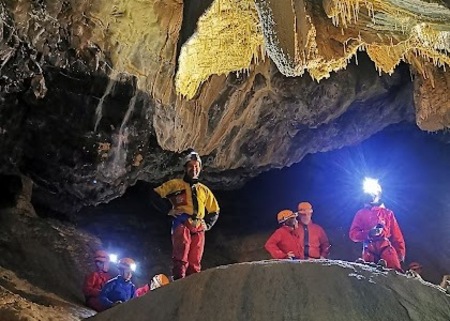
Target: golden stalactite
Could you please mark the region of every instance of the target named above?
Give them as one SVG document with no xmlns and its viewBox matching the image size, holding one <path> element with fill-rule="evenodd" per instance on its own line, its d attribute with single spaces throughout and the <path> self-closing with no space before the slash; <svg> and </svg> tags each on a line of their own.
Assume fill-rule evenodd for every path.
<svg viewBox="0 0 450 321">
<path fill-rule="evenodd" d="M 179 58 L 179 67 L 176 77 L 176 86 L 177 92 L 189 99 L 193 98 L 202 83 L 214 74 L 220 75 L 232 72 L 245 72 L 252 64 L 265 57 L 262 33 L 259 26 L 259 21 L 253 0 L 216 0 L 199 20 L 196 33 L 182 46 Z"/>
<path fill-rule="evenodd" d="M 420 65 L 421 59 L 411 58 L 420 56 L 424 61 L 431 62 L 437 66 L 442 66 L 450 63 L 449 55 L 450 47 L 449 35 L 450 29 L 448 22 L 450 18 L 450 10 L 442 5 L 418 0 L 408 0 L 401 2 L 389 0 L 323 0 L 323 7 L 328 17 L 332 19 L 333 24 L 342 28 L 344 34 L 347 28 L 371 30 L 377 35 L 379 39 L 361 36 L 360 40 L 361 48 L 365 49 L 368 55 L 374 62 L 378 70 L 391 74 L 399 63 L 403 61 L 413 64 L 420 70 L 425 70 Z M 359 19 L 363 12 L 368 19 Z M 422 75 L 426 76 L 424 71 Z"/>
<path fill-rule="evenodd" d="M 95 26 L 91 41 L 96 44 L 104 51 L 108 53 L 112 70 L 111 77 L 125 73 L 136 76 L 138 88 L 148 92 L 154 97 L 163 103 L 168 104 L 172 102 L 174 89 L 172 80 L 175 74 L 176 57 L 176 49 L 179 31 L 181 28 L 183 4 L 176 0 L 93 0 L 91 4 L 92 8 L 87 14 Z"/>
</svg>

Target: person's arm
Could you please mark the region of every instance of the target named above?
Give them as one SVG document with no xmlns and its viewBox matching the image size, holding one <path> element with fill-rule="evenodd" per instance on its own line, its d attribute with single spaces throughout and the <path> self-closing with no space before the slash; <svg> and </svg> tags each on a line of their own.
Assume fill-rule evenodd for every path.
<svg viewBox="0 0 450 321">
<path fill-rule="evenodd" d="M 99 298 L 101 303 L 105 309 L 112 308 L 110 307 L 114 306 L 114 302 L 110 300 L 109 299 L 108 297 L 111 291 L 113 290 L 114 286 L 114 282 L 107 282 L 101 291 Z"/>
<path fill-rule="evenodd" d="M 363 212 L 359 211 L 358 211 L 355 216 L 351 225 L 349 232 L 349 237 L 352 241 L 357 242 L 363 242 L 363 241 L 367 240 L 370 229 L 365 229 L 364 224 Z"/>
<path fill-rule="evenodd" d="M 320 247 L 320 257 L 323 258 L 328 258 L 328 257 L 330 250 L 331 244 L 330 246 L 329 240 L 326 234 L 326 233 L 322 227 L 320 227 L 319 233 L 320 233 L 319 237 Z"/>
<path fill-rule="evenodd" d="M 398 255 L 401 262 L 404 262 L 406 253 L 405 242 L 401 231 L 397 221 L 392 211 L 391 214 L 391 220 L 390 224 L 391 230 L 391 236 L 390 240 L 392 245 L 397 252 Z"/>
<path fill-rule="evenodd" d="M 131 288 L 130 299 L 134 298 L 135 296 L 136 298 L 136 288 L 134 284 L 132 284 Z"/>
<path fill-rule="evenodd" d="M 440 286 L 444 289 L 448 289 L 448 283 L 450 279 L 450 275 L 444 275 L 440 284 Z"/>
<path fill-rule="evenodd" d="M 95 287 L 96 281 L 95 273 L 91 273 L 90 275 L 86 276 L 83 286 L 83 292 L 86 297 L 98 297 L 101 291 Z"/>
<path fill-rule="evenodd" d="M 214 213 L 208 213 L 206 214 L 204 219 L 205 223 L 205 230 L 208 231 L 214 226 L 217 221 L 219 217 L 219 213 Z"/>
<path fill-rule="evenodd" d="M 164 198 L 161 197 L 156 191 L 152 189 L 150 192 L 150 202 L 153 208 L 157 211 L 163 214 L 167 213 L 172 209 L 172 205 L 168 199 Z"/>
<path fill-rule="evenodd" d="M 217 221 L 219 217 L 220 208 L 218 204 L 217 200 L 213 194 L 208 188 L 207 190 L 207 199 L 205 205 L 206 211 L 204 219 L 207 231 L 211 229 Z"/>
<path fill-rule="evenodd" d="M 150 289 L 150 288 L 149 284 L 145 284 L 145 285 L 136 289 L 135 293 L 135 297 L 139 297 L 142 296 L 147 293 Z"/>
<path fill-rule="evenodd" d="M 278 244 L 281 240 L 281 235 L 280 230 L 277 230 L 271 235 L 265 244 L 265 248 L 270 254 L 274 259 L 283 259 L 288 258 L 288 253 L 283 252 L 279 247 Z"/>
</svg>

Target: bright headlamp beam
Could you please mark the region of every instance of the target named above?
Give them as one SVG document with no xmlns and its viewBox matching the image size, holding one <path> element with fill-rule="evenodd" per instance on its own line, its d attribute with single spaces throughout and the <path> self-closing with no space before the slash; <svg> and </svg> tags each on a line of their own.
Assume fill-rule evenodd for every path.
<svg viewBox="0 0 450 321">
<path fill-rule="evenodd" d="M 366 193 L 372 195 L 378 195 L 380 194 L 382 190 L 380 184 L 379 184 L 377 179 L 367 177 L 364 179 L 363 186 L 364 193 Z"/>
<path fill-rule="evenodd" d="M 135 265 L 137 264 L 132 264 L 131 263 L 130 268 L 133 272 L 136 271 L 137 266 Z"/>
<path fill-rule="evenodd" d="M 117 263 L 118 259 L 118 256 L 115 254 L 110 254 L 109 256 L 110 262 Z"/>
</svg>

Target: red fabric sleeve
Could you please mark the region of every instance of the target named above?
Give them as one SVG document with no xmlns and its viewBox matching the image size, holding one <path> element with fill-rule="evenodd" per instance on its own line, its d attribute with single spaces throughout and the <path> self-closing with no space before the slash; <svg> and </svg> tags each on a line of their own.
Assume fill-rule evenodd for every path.
<svg viewBox="0 0 450 321">
<path fill-rule="evenodd" d="M 390 212 L 392 213 L 390 220 L 391 220 L 390 224 L 391 228 L 391 235 L 390 240 L 393 247 L 394 247 L 398 254 L 401 261 L 404 261 L 406 252 L 405 242 L 401 231 L 397 221 L 393 213 L 394 212 Z"/>
<path fill-rule="evenodd" d="M 97 283 L 97 278 L 95 273 L 91 273 L 90 275 L 86 276 L 83 287 L 83 292 L 85 296 L 90 297 L 98 297 L 101 291 L 95 287 L 98 282 Z"/>
<path fill-rule="evenodd" d="M 330 250 L 330 246 L 329 240 L 326 234 L 326 233 L 322 227 L 321 226 L 319 230 L 320 236 L 319 234 L 320 250 L 320 256 L 323 257 L 327 258 L 329 254 Z"/>
<path fill-rule="evenodd" d="M 145 285 L 137 289 L 135 293 L 135 296 L 138 297 L 142 296 L 148 292 L 150 288 L 148 284 Z"/>
<path fill-rule="evenodd" d="M 351 225 L 349 233 L 349 237 L 352 241 L 357 242 L 361 242 L 365 241 L 368 237 L 369 229 L 365 229 L 364 218 L 361 211 L 358 211 L 355 216 Z"/>
<path fill-rule="evenodd" d="M 282 259 L 287 258 L 287 253 L 285 253 L 279 248 L 278 244 L 281 240 L 281 233 L 280 229 L 278 229 L 270 236 L 265 245 L 265 248 L 270 254 L 274 259 Z"/>
</svg>

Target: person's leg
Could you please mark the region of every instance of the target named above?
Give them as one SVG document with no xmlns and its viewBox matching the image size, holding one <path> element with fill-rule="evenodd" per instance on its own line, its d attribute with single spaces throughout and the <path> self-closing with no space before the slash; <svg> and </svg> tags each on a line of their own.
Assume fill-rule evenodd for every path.
<svg viewBox="0 0 450 321">
<path fill-rule="evenodd" d="M 366 262 L 375 262 L 376 259 L 374 253 L 374 249 L 375 251 L 373 244 L 365 244 L 363 248 L 362 257 L 362 259 Z"/>
<path fill-rule="evenodd" d="M 385 260 L 388 268 L 394 269 L 400 272 L 403 272 L 399 258 L 397 253 L 395 249 L 390 245 L 382 249 L 380 256 L 380 258 Z"/>
<path fill-rule="evenodd" d="M 105 309 L 101 303 L 100 299 L 97 297 L 91 297 L 86 301 L 86 305 L 91 308 L 98 312 L 105 310 Z"/>
<path fill-rule="evenodd" d="M 201 271 L 201 260 L 203 255 L 205 242 L 205 232 L 203 231 L 191 235 L 191 241 L 190 248 L 188 256 L 188 260 L 189 264 L 185 275 L 190 275 Z"/>
<path fill-rule="evenodd" d="M 188 255 L 191 242 L 191 237 L 189 229 L 182 224 L 181 224 L 173 230 L 172 237 L 172 241 L 173 251 L 172 253 L 173 267 L 172 271 L 174 280 L 186 277 L 186 271 L 188 264 Z"/>
</svg>

